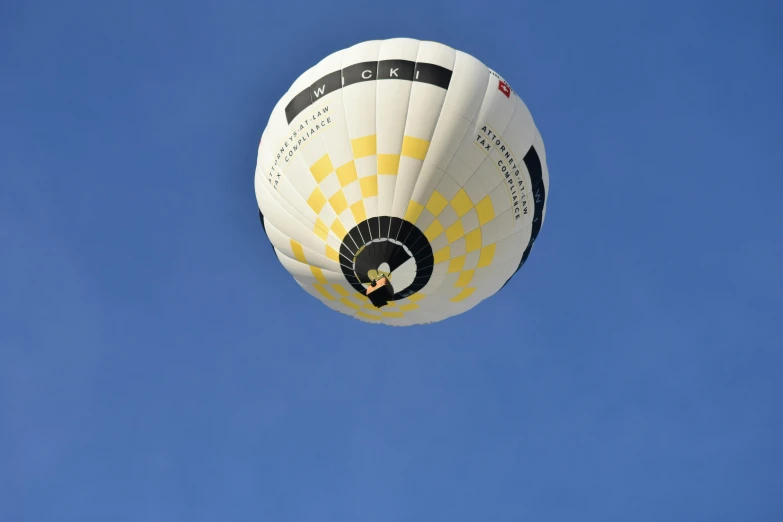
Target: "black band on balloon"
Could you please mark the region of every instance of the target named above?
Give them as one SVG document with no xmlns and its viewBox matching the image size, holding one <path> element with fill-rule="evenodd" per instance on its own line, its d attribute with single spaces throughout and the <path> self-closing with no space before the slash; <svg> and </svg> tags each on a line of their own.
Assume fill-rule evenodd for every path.
<svg viewBox="0 0 783 522">
<path fill-rule="evenodd" d="M 372 282 L 367 274 L 371 270 L 377 270 L 382 263 L 388 264 L 391 273 L 413 257 L 416 267 L 416 274 L 411 285 L 396 292 L 391 300 L 398 300 L 411 296 L 426 286 L 433 272 L 434 259 L 432 249 L 426 237 L 416 226 L 407 221 L 394 217 L 382 216 L 367 219 L 351 229 L 343 239 L 340 249 L 340 265 L 345 278 L 357 292 L 366 295 L 366 287 L 362 285 Z"/>
<path fill-rule="evenodd" d="M 518 266 L 514 273 L 511 275 L 503 286 L 520 270 L 528 258 L 532 249 L 534 243 L 541 229 L 543 212 L 546 199 L 546 191 L 543 179 L 543 175 L 542 164 L 535 148 L 532 145 L 523 160 L 526 166 L 530 176 L 534 201 L 534 212 L 532 226 L 531 237 Z"/>
<path fill-rule="evenodd" d="M 298 115 L 317 100 L 344 87 L 363 82 L 381 80 L 399 80 L 425 83 L 448 90 L 452 74 L 451 70 L 436 64 L 418 62 L 406 60 L 383 60 L 379 61 L 358 63 L 327 74 L 299 93 L 286 105 L 285 112 L 288 125 Z"/>
</svg>

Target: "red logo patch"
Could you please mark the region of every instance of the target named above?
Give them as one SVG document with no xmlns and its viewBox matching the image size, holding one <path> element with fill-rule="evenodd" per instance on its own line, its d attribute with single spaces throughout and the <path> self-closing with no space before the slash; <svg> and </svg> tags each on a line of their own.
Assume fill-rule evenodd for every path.
<svg viewBox="0 0 783 522">
<path fill-rule="evenodd" d="M 510 98 L 510 94 L 511 90 L 509 85 L 505 82 L 501 80 L 500 79 L 498 89 L 508 98 Z"/>
</svg>

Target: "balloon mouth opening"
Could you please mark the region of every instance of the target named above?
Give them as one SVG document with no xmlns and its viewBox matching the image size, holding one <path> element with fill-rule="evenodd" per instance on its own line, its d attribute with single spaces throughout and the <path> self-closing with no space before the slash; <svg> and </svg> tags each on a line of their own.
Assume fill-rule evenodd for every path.
<svg viewBox="0 0 783 522">
<path fill-rule="evenodd" d="M 340 264 L 343 274 L 350 285 L 365 298 L 369 299 L 375 307 L 379 308 L 393 301 L 404 299 L 417 292 L 426 285 L 433 271 L 432 250 L 426 237 L 416 226 L 400 218 L 385 216 L 369 218 L 357 225 L 346 234 L 340 248 L 341 259 L 346 260 Z"/>
</svg>

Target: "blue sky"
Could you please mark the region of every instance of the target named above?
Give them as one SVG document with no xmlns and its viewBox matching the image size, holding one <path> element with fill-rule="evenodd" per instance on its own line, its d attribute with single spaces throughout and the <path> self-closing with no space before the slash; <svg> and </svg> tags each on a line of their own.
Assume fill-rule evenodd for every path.
<svg viewBox="0 0 783 522">
<path fill-rule="evenodd" d="M 346 2 L 49 2 L 0 3 L 0 437 L 0 520 L 9 522 L 424 521 L 769 522 L 783 520 L 781 384 L 783 288 L 781 218 L 783 8 L 779 2 L 440 2 L 399 0 L 380 5 Z M 502 292 L 456 320 L 410 329 L 375 328 L 331 312 L 301 290 L 277 262 L 258 222 L 253 183 L 257 144 L 272 106 L 296 76 L 330 52 L 364 40 L 399 36 L 436 40 L 473 54 L 506 77 L 530 107 L 545 140 L 551 183 L 547 220 L 528 263 Z"/>
</svg>

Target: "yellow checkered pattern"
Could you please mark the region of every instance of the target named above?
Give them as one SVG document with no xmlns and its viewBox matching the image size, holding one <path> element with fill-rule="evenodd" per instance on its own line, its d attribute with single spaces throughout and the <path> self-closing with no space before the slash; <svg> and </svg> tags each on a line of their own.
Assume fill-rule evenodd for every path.
<svg viewBox="0 0 783 522">
<path fill-rule="evenodd" d="M 369 198 L 378 195 L 378 176 L 397 175 L 401 156 L 424 160 L 429 148 L 429 141 L 409 136 L 404 136 L 401 154 L 377 154 L 376 136 L 372 135 L 351 140 L 353 159 L 342 165 L 334 166 L 329 154 L 325 154 L 308 167 L 317 185 L 307 199 L 307 204 L 318 216 L 312 231 L 324 241 L 326 257 L 339 263 L 339 252 L 325 241 L 330 232 L 342 242 L 348 229 L 339 216 L 348 209 L 357 224 L 368 218 L 363 199 L 350 201 L 346 195 L 347 187 L 357 187 L 359 191 L 347 190 L 355 194 L 361 194 L 361 198 Z M 423 232 L 431 244 L 445 234 L 446 245 L 434 252 L 434 265 L 448 263 L 447 273 L 456 274 L 455 295 L 449 299 L 453 302 L 463 301 L 476 291 L 476 287 L 471 285 L 476 271 L 491 266 L 495 253 L 495 244 L 483 244 L 481 227 L 496 217 L 489 195 L 477 202 L 472 201 L 462 187 L 450 201 L 435 189 L 426 202 L 410 201 L 404 219 L 415 225 L 427 213 L 433 220 Z M 309 266 L 315 280 L 313 286 L 318 294 L 328 301 L 338 303 L 346 308 L 345 312 L 372 321 L 379 321 L 385 318 L 403 318 L 407 312 L 419 309 L 419 302 L 426 297 L 421 292 L 399 302 L 391 302 L 381 310 L 375 309 L 367 296 L 359 294 L 346 283 L 329 283 L 320 268 L 307 264 L 302 246 L 292 240 L 291 246 L 297 260 Z M 377 175 L 359 178 L 354 160 L 374 155 L 377 157 Z M 448 207 L 458 216 L 456 221 L 445 226 L 439 218 Z M 469 213 L 474 213 L 479 226 L 466 232 L 463 218 Z M 337 218 L 328 223 L 323 220 L 323 210 L 329 207 Z M 453 244 L 464 239 L 464 253 L 453 255 Z M 470 256 L 474 261 L 468 263 L 468 254 L 479 251 L 479 256 Z"/>
<path fill-rule="evenodd" d="M 475 292 L 476 288 L 470 285 L 477 270 L 490 266 L 495 255 L 495 243 L 484 245 L 482 242 L 481 227 L 493 219 L 496 215 L 489 195 L 474 204 L 464 189 L 460 189 L 449 202 L 437 189 L 433 191 L 425 204 L 411 200 L 404 219 L 414 224 L 421 219 L 423 213 L 430 213 L 435 218 L 423 233 L 432 244 L 444 233 L 448 244 L 434 252 L 434 265 L 448 262 L 447 273 L 459 273 L 454 286 L 461 290 L 449 300 L 459 302 L 467 298 Z M 475 212 L 480 226 L 466 233 L 462 218 L 470 212 Z M 438 218 L 448 206 L 456 213 L 458 219 L 446 228 Z M 465 241 L 465 254 L 452 255 L 453 244 L 462 239 Z M 467 254 L 479 251 L 478 261 L 472 266 L 467 266 Z"/>
<path fill-rule="evenodd" d="M 397 175 L 401 156 L 424 160 L 429 148 L 429 141 L 411 136 L 404 136 L 401 154 L 377 154 L 377 143 L 376 134 L 351 140 L 353 159 L 342 165 L 334 166 L 328 152 L 308 167 L 316 185 L 306 201 L 317 217 L 312 231 L 324 241 L 325 255 L 330 259 L 339 263 L 339 252 L 325 242 L 330 232 L 342 242 L 348 231 L 346 224 L 338 217 L 349 208 L 356 224 L 368 219 L 363 199 L 352 201 L 345 194 L 353 191 L 349 187 L 357 186 L 361 198 L 370 198 L 378 195 L 378 176 Z M 373 306 L 368 297 L 358 294 L 351 286 L 327 282 L 320 268 L 307 264 L 301 245 L 292 240 L 292 248 L 298 261 L 309 265 L 315 280 L 314 288 L 325 300 L 338 302 L 350 309 L 358 316 L 371 320 L 380 320 L 385 317 L 391 318 L 404 317 L 405 312 L 418 308 L 417 302 L 425 297 L 421 293 L 399 302 L 390 302 L 381 312 Z M 377 159 L 377 175 L 359 178 L 354 160 L 374 155 Z M 324 208 L 330 208 L 336 217 L 328 223 L 322 218 Z"/>
</svg>

